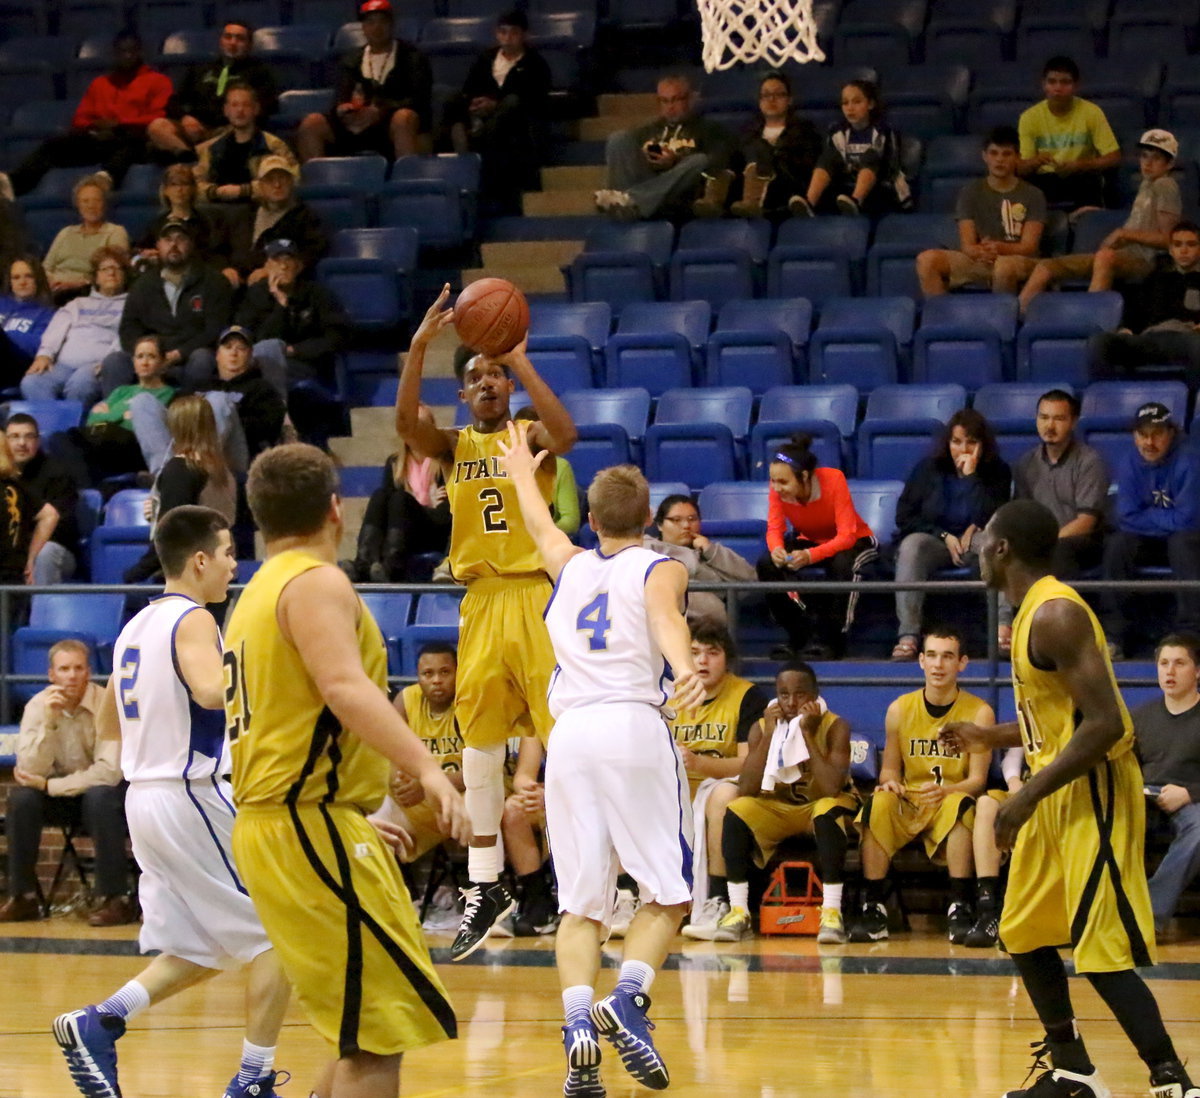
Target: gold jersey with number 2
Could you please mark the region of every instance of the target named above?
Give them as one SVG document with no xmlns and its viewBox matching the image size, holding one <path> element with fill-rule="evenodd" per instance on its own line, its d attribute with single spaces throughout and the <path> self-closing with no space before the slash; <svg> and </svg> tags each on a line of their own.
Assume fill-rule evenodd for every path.
<svg viewBox="0 0 1200 1098">
<path fill-rule="evenodd" d="M 508 439 L 507 431 L 481 432 L 472 426 L 459 430 L 452 465 L 447 475 L 446 484 L 452 515 L 452 524 L 449 557 L 452 574 L 459 583 L 467 583 L 480 578 L 541 572 L 544 566 L 535 544 L 522 519 L 514 485 L 500 467 L 500 443 Z M 536 474 L 538 489 L 549 506 L 555 478 L 555 459 L 551 454 L 543 461 Z"/>
</svg>

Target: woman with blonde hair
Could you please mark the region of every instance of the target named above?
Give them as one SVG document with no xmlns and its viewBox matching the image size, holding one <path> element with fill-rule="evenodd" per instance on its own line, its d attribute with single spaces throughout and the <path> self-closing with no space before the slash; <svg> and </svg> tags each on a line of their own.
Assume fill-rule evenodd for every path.
<svg viewBox="0 0 1200 1098">
<path fill-rule="evenodd" d="M 157 243 L 162 227 L 171 222 L 181 222 L 191 229 L 197 256 L 216 265 L 224 265 L 225 240 L 223 231 L 210 215 L 197 208 L 197 186 L 191 164 L 172 164 L 164 170 L 159 188 L 160 210 L 137 241 L 138 253 L 142 259 L 157 261 Z"/>
<path fill-rule="evenodd" d="M 107 220 L 108 195 L 112 184 L 101 175 L 87 175 L 78 180 L 72 190 L 72 202 L 80 216 L 80 223 L 64 227 L 56 236 L 45 256 L 44 265 L 56 301 L 61 304 L 87 290 L 92 284 L 92 258 L 99 247 L 117 247 L 129 252 L 130 244 L 127 231 L 121 226 Z"/>
</svg>

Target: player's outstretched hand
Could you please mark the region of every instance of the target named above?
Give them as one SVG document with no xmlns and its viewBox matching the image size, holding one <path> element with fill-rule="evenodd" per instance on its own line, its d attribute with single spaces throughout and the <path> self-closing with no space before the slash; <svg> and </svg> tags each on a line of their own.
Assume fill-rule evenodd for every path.
<svg viewBox="0 0 1200 1098">
<path fill-rule="evenodd" d="M 991 729 L 981 727 L 971 722 L 952 722 L 942 727 L 939 733 L 939 742 L 945 747 L 955 752 L 980 753 L 992 750 Z"/>
<path fill-rule="evenodd" d="M 453 320 L 453 309 L 447 307 L 451 291 L 449 283 L 446 283 L 435 302 L 430 306 L 417 329 L 414 333 L 411 341 L 412 345 L 428 343 Z"/>
<path fill-rule="evenodd" d="M 705 699 L 706 687 L 704 682 L 695 671 L 689 671 L 681 674 L 675 681 L 675 687 L 671 706 L 677 710 L 695 710 Z"/>
<path fill-rule="evenodd" d="M 400 825 L 380 819 L 368 817 L 369 821 L 376 830 L 386 845 L 402 860 L 410 856 L 415 848 L 414 842 L 410 833 Z"/>
<path fill-rule="evenodd" d="M 441 768 L 434 763 L 423 772 L 420 780 L 425 792 L 426 799 L 434 809 L 439 829 L 444 834 L 465 846 L 471 841 L 472 831 L 463 796 L 454 786 Z"/>
<path fill-rule="evenodd" d="M 549 454 L 549 450 L 541 450 L 535 455 L 530 452 L 528 441 L 528 433 L 532 423 L 526 420 L 514 421 L 510 420 L 507 425 L 508 435 L 507 441 L 501 439 L 499 444 L 501 450 L 500 465 L 512 480 L 516 480 L 523 476 L 532 478 L 537 469 Z"/>
<path fill-rule="evenodd" d="M 994 827 L 996 846 L 1001 852 L 1011 850 L 1015 843 L 1018 831 L 1031 816 L 1036 803 L 1018 792 L 1006 800 L 998 810 Z"/>
</svg>

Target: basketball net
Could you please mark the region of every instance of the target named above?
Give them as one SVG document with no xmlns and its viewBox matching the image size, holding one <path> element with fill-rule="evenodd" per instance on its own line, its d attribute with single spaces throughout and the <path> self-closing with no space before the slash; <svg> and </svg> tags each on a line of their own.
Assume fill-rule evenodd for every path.
<svg viewBox="0 0 1200 1098">
<path fill-rule="evenodd" d="M 738 64 L 749 64 L 765 59 L 772 67 L 779 67 L 789 60 L 804 63 L 825 61 L 825 55 L 817 42 L 817 29 L 812 10 L 812 0 L 697 0 L 700 15 L 703 44 L 702 60 L 707 72 L 729 69 Z"/>
</svg>

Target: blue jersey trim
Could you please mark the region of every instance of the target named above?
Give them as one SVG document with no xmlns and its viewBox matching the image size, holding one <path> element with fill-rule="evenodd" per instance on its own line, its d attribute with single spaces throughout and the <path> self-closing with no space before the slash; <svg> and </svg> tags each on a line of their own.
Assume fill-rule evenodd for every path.
<svg viewBox="0 0 1200 1098">
<path fill-rule="evenodd" d="M 679 769 L 682 764 L 677 746 L 670 728 L 664 718 L 662 726 L 668 738 L 669 744 L 676 763 L 678 818 L 677 831 L 681 861 L 681 872 L 689 888 L 693 887 L 694 880 L 693 863 L 693 850 L 687 839 L 683 824 L 685 807 L 684 782 L 679 777 Z M 689 796 L 686 809 L 691 812 Z"/>
<path fill-rule="evenodd" d="M 193 696 L 184 677 L 177 657 L 176 642 L 176 635 L 181 622 L 191 613 L 202 608 L 192 600 L 188 599 L 193 604 L 182 613 L 173 625 L 170 638 L 170 646 L 172 663 L 178 679 L 183 686 L 189 699 Z M 170 596 L 174 597 L 187 597 L 185 596 Z"/>
<path fill-rule="evenodd" d="M 229 855 L 218 837 L 207 814 L 192 790 L 190 781 L 185 775 L 183 779 L 186 792 L 200 816 L 210 837 L 217 849 L 235 887 L 242 894 L 248 896 L 248 892 L 240 880 L 230 860 Z"/>
</svg>

